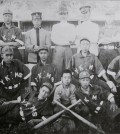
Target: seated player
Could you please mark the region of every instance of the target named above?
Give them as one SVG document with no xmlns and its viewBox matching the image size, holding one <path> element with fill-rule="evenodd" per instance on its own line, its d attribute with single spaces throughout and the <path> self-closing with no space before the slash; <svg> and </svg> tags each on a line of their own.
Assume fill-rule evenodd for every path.
<svg viewBox="0 0 120 134">
<path fill-rule="evenodd" d="M 55 89 L 54 97 L 54 101 L 55 100 L 59 102 L 65 106 L 68 106 L 75 103 L 76 101 L 75 93 L 76 89 L 74 85 L 72 84 L 71 83 L 72 75 L 70 70 L 67 69 L 63 71 L 61 79 L 62 83 Z M 70 115 L 71 114 L 65 113 L 67 114 L 63 114 L 62 117 L 61 117 L 56 121 L 54 125 L 57 132 L 59 131 L 61 134 L 61 132 L 63 133 L 67 133 L 73 131 L 75 129 L 75 125 L 74 121 Z M 54 111 L 54 112 L 58 112 L 58 111 L 62 110 L 61 107 L 60 107 L 56 105 L 55 104 Z"/>
<path fill-rule="evenodd" d="M 81 99 L 82 103 L 83 104 L 79 105 L 79 114 L 85 118 L 91 117 L 91 119 L 90 119 L 93 123 L 103 125 L 108 125 L 110 123 L 110 119 L 111 119 L 114 112 L 117 108 L 116 103 L 115 105 L 114 95 L 107 90 L 102 89 L 100 86 L 96 85 L 91 85 L 90 82 L 90 73 L 86 70 L 84 70 L 80 72 L 79 77 L 79 82 L 81 86 L 76 90 L 76 97 L 79 99 Z"/>
<path fill-rule="evenodd" d="M 106 75 L 105 71 L 101 63 L 97 57 L 93 54 L 92 55 L 89 51 L 90 45 L 90 40 L 86 38 L 82 38 L 80 41 L 80 43 L 81 51 L 77 54 L 73 55 L 69 64 L 68 67 L 74 74 L 73 74 L 75 82 L 78 82 L 74 85 L 78 84 L 79 85 L 78 78 L 79 72 L 80 72 L 85 69 L 89 70 L 91 77 L 91 83 L 96 84 L 103 87 L 105 89 L 110 90 L 110 87 L 112 92 L 116 92 L 116 88 L 113 82 L 108 79 Z M 106 83 L 102 80 L 98 79 L 101 77 L 106 81 Z"/>
<path fill-rule="evenodd" d="M 38 65 L 35 65 L 32 69 L 31 84 L 31 88 L 32 86 L 33 91 L 38 91 L 42 84 L 47 81 L 48 82 L 52 84 L 53 85 L 57 78 L 57 73 L 54 65 L 50 64 L 47 63 L 48 57 L 49 56 L 48 49 L 46 46 L 41 46 L 39 49 L 38 53 L 40 58 L 40 61 L 36 64 Z"/>
</svg>

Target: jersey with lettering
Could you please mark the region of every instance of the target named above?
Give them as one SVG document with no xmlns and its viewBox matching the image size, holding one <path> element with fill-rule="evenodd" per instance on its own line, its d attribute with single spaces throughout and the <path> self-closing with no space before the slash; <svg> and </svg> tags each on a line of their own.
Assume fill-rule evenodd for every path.
<svg viewBox="0 0 120 134">
<path fill-rule="evenodd" d="M 39 119 L 43 116 L 47 117 L 52 115 L 53 113 L 53 109 L 52 104 L 51 95 L 47 98 L 44 100 L 38 100 L 38 95 L 37 92 L 32 100 L 25 103 L 21 104 L 20 110 L 20 114 L 23 120 L 38 119 L 39 117 Z"/>
<path fill-rule="evenodd" d="M 82 56 L 81 51 L 80 53 L 73 55 L 68 65 L 68 68 L 72 70 L 74 72 L 74 76 L 78 77 L 79 73 L 84 70 L 89 70 L 89 72 L 91 75 L 95 75 L 98 76 L 96 75 L 100 76 L 99 75 L 104 69 L 101 63 L 97 57 L 93 54 L 92 55 L 89 51 L 88 54 L 86 57 Z"/>
<path fill-rule="evenodd" d="M 104 108 L 105 103 L 107 100 L 110 93 L 109 91 L 105 90 L 103 90 L 100 86 L 94 85 L 90 85 L 90 89 L 89 94 L 84 93 L 81 89 L 81 86 L 80 88 L 76 90 L 76 97 L 82 100 L 83 103 L 87 106 L 88 106 L 91 113 L 92 114 L 97 114 L 105 109 Z"/>
<path fill-rule="evenodd" d="M 56 80 L 57 76 L 57 73 L 54 65 L 50 64 L 43 65 L 40 61 L 37 65 L 32 68 L 31 84 L 31 86 L 36 86 L 38 90 L 39 90 L 39 89 L 44 82 L 48 82 L 52 84 L 53 85 Z"/>
<path fill-rule="evenodd" d="M 1 62 L 0 67 L 0 87 L 1 87 L 0 91 L 0 95 L 3 94 L 1 95 L 5 94 L 14 98 L 14 96 L 18 91 L 21 88 L 23 88 L 25 83 L 23 82 L 25 81 L 29 78 L 30 74 L 30 70 L 21 62 L 20 61 L 15 59 L 14 61 L 13 59 L 10 65 L 11 66 L 7 66 L 5 62 L 3 61 Z M 7 99 L 10 97 L 6 98 Z"/>
</svg>

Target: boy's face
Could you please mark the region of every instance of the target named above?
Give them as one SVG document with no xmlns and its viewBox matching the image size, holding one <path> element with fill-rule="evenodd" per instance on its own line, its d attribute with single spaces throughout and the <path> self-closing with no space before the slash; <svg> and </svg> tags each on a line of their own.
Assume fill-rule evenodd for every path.
<svg viewBox="0 0 120 134">
<path fill-rule="evenodd" d="M 61 79 L 64 85 L 67 86 L 70 84 L 71 80 L 71 74 L 67 73 L 64 73 Z"/>
<path fill-rule="evenodd" d="M 82 78 L 84 79 L 79 79 L 79 82 L 81 86 L 83 89 L 87 89 L 89 86 L 90 82 L 90 78 Z"/>
<path fill-rule="evenodd" d="M 41 50 L 40 49 L 39 54 L 41 61 L 47 61 L 48 56 L 48 52 L 45 50 Z"/>
<path fill-rule="evenodd" d="M 42 20 L 41 18 L 36 18 L 34 15 L 32 18 L 32 22 L 35 28 L 39 28 L 41 26 Z"/>
<path fill-rule="evenodd" d="M 13 59 L 13 53 L 6 53 L 2 54 L 3 61 L 6 63 L 11 63 L 11 62 Z"/>
<path fill-rule="evenodd" d="M 90 51 L 89 50 L 90 44 L 90 42 L 86 40 L 82 40 L 80 43 L 81 49 L 81 51 L 86 52 Z"/>
<path fill-rule="evenodd" d="M 5 24 L 10 24 L 12 21 L 13 15 L 9 14 L 5 14 L 3 15 L 4 21 Z"/>
<path fill-rule="evenodd" d="M 47 98 L 50 94 L 50 91 L 48 87 L 44 86 L 41 88 L 40 87 L 38 98 L 39 100 L 43 100 Z"/>
</svg>

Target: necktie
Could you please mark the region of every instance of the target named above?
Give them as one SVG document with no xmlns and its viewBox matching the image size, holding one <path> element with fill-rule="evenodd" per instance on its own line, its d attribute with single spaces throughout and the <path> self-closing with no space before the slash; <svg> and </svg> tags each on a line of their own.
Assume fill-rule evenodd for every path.
<svg viewBox="0 0 120 134">
<path fill-rule="evenodd" d="M 40 46 L 39 41 L 39 28 L 36 28 L 36 36 L 37 42 L 37 46 Z"/>
<path fill-rule="evenodd" d="M 37 42 L 37 46 L 40 46 L 39 39 L 39 28 L 36 28 L 36 36 Z M 37 63 L 40 59 L 38 53 L 37 55 Z"/>
</svg>

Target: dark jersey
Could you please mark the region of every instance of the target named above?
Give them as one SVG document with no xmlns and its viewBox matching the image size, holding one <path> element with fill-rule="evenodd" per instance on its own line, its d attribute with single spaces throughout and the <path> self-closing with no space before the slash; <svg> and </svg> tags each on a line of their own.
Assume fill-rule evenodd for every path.
<svg viewBox="0 0 120 134">
<path fill-rule="evenodd" d="M 98 114 L 102 109 L 102 111 L 104 110 L 103 107 L 105 103 L 108 99 L 108 95 L 109 97 L 110 92 L 106 90 L 104 90 L 99 86 L 95 85 L 91 86 L 93 85 L 90 85 L 90 89 L 89 94 L 82 93 L 84 92 L 82 91 L 80 86 L 79 90 L 78 88 L 76 92 L 76 97 L 82 100 L 82 101 L 85 105 L 89 107 L 89 109 L 92 114 L 95 113 L 93 114 Z"/>
<path fill-rule="evenodd" d="M 0 39 L 5 42 L 12 42 L 13 41 L 13 37 L 16 39 L 23 40 L 22 35 L 22 31 L 18 28 L 12 23 L 11 27 L 9 30 L 5 25 L 4 23 L 0 29 Z"/>
<path fill-rule="evenodd" d="M 31 84 L 31 86 L 36 86 L 38 90 L 39 90 L 39 89 L 44 82 L 48 82 L 52 84 L 53 85 L 56 80 L 57 76 L 57 73 L 54 65 L 50 64 L 43 65 L 40 61 L 37 65 L 32 68 Z"/>
<path fill-rule="evenodd" d="M 5 97 L 6 99 L 10 99 L 9 98 L 9 96 L 12 100 L 11 96 L 12 97 L 14 98 L 14 94 L 16 97 L 16 94 L 20 88 L 23 88 L 25 83 L 23 82 L 25 81 L 29 78 L 30 74 L 30 70 L 21 62 L 18 60 L 12 60 L 12 61 L 9 67 L 6 65 L 4 61 L 1 62 L 0 67 L 0 92 L 1 92 L 0 95 L 2 98 Z M 6 96 L 2 96 L 3 94 L 5 95 L 5 93 L 8 97 L 8 98 L 6 98 Z"/>
<path fill-rule="evenodd" d="M 52 115 L 53 113 L 53 109 L 51 101 L 52 102 L 51 96 L 52 94 L 47 98 L 44 100 L 38 100 L 38 94 L 36 93 L 32 100 L 25 103 L 26 104 L 21 104 L 20 110 L 21 114 L 23 120 L 38 119 L 39 119 L 43 116 L 48 117 Z"/>
</svg>

